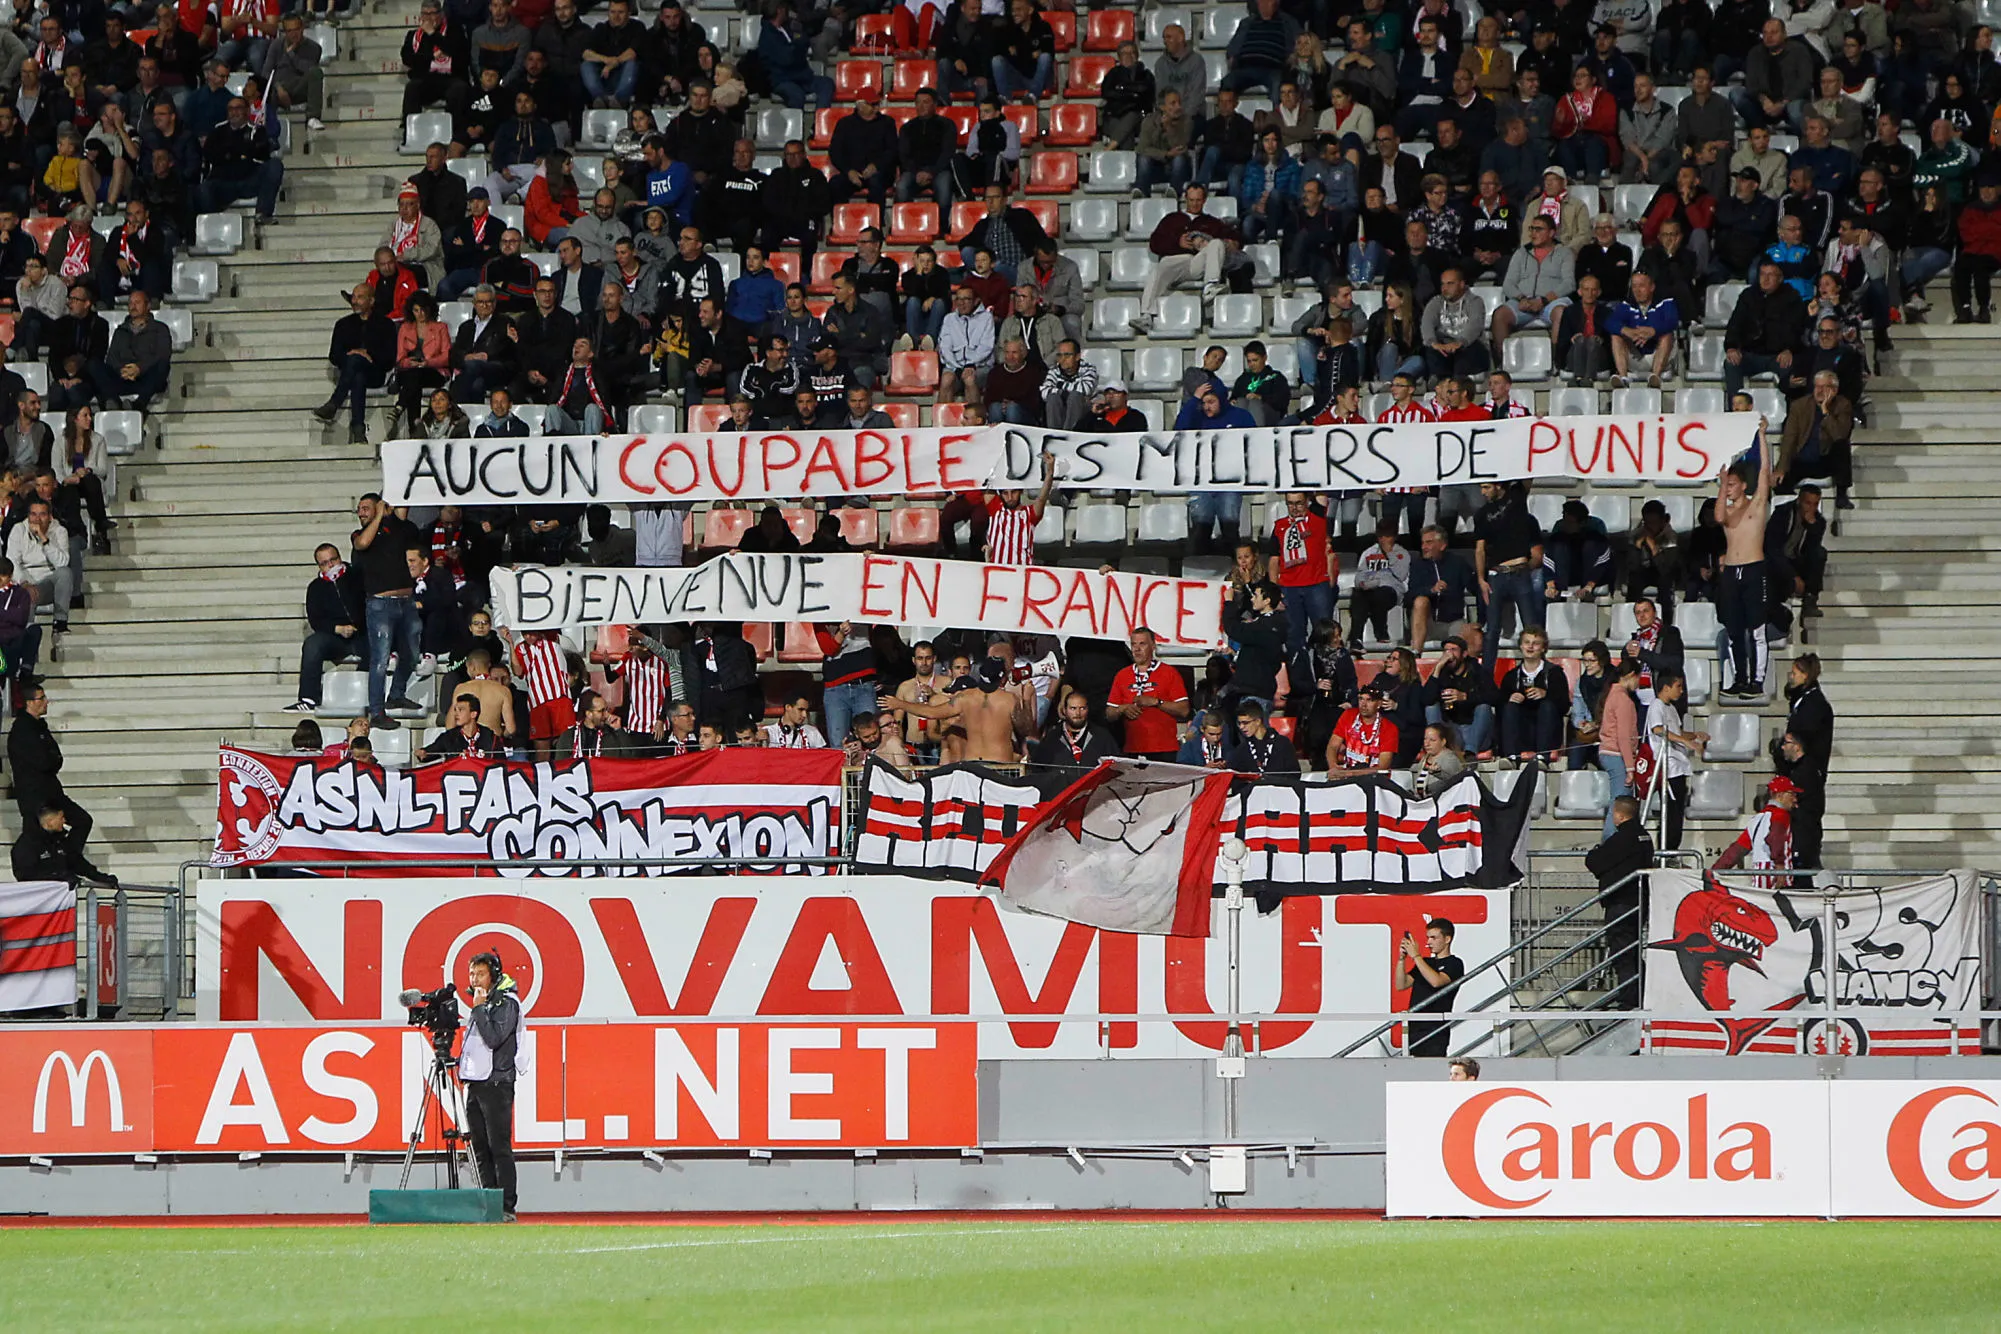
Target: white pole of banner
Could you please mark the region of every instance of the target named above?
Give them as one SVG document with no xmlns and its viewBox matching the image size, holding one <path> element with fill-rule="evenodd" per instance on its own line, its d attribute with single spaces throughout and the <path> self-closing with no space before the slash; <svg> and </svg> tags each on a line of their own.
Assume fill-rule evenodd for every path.
<svg viewBox="0 0 2001 1334">
<path fill-rule="evenodd" d="M 1823 934 L 1824 1040 L 1830 1054 L 1838 1054 L 1839 1035 L 1836 1026 L 1837 928 L 1838 916 L 1834 894 L 1827 894 L 1823 900 Z"/>
<path fill-rule="evenodd" d="M 1227 1005 L 1230 1013 L 1222 1055 L 1218 1060 L 1218 1075 L 1225 1080 L 1224 1133 L 1226 1140 L 1237 1136 L 1237 1082 L 1244 1076 L 1245 1056 L 1241 1025 L 1239 1020 L 1241 963 L 1241 918 L 1244 902 L 1244 860 L 1248 850 L 1242 839 L 1230 838 L 1223 843 L 1227 940 Z"/>
</svg>

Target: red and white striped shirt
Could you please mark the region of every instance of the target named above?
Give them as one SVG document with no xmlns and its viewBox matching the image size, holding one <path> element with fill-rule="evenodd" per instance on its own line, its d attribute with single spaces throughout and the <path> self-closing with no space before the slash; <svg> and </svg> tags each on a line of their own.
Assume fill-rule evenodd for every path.
<svg viewBox="0 0 2001 1334">
<path fill-rule="evenodd" d="M 657 657 L 628 657 L 624 664 L 626 715 L 626 729 L 631 732 L 649 734 L 665 712 L 670 688 L 670 676 L 667 662 Z"/>
<path fill-rule="evenodd" d="M 1034 532 L 1036 517 L 1033 509 L 1025 505 L 1017 508 L 1009 508 L 997 498 L 989 502 L 989 515 L 986 539 L 989 563 L 1006 565 L 1026 565 L 1034 563 Z"/>
<path fill-rule="evenodd" d="M 567 665 L 560 641 L 555 638 L 530 637 L 520 641 L 515 650 L 515 664 L 525 678 L 527 691 L 532 706 L 538 706 L 569 697 Z"/>
<path fill-rule="evenodd" d="M 1402 405 L 1392 402 L 1383 409 L 1377 419 L 1379 423 L 1428 422 L 1437 421 L 1437 413 L 1414 397 Z M 1384 494 L 1414 494 L 1424 492 L 1428 488 L 1418 487 L 1383 487 Z"/>
</svg>

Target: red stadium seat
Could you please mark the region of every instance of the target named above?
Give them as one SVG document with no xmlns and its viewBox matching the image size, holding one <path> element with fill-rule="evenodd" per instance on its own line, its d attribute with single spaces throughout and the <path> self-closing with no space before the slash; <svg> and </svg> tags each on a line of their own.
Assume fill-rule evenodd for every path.
<svg viewBox="0 0 2001 1334">
<path fill-rule="evenodd" d="M 813 624 L 805 622 L 791 622 L 786 624 L 783 643 L 777 655 L 778 661 L 785 663 L 818 663 L 824 660 L 824 653 L 818 644 Z"/>
<path fill-rule="evenodd" d="M 1046 145 L 1070 147 L 1088 147 L 1098 139 L 1098 113 L 1096 105 L 1067 103 L 1052 105 L 1050 130 L 1043 140 Z"/>
<path fill-rule="evenodd" d="M 817 294 L 831 294 L 833 290 L 833 279 L 848 255 L 823 249 L 815 252 L 811 282 L 807 290 Z"/>
<path fill-rule="evenodd" d="M 886 402 L 880 407 L 899 429 L 915 429 L 921 425 L 919 408 L 917 404 L 906 402 Z"/>
<path fill-rule="evenodd" d="M 785 507 L 781 512 L 787 524 L 802 545 L 811 540 L 817 527 L 818 517 L 816 511 L 810 508 L 796 507 Z"/>
<path fill-rule="evenodd" d="M 882 109 L 884 113 L 895 125 L 899 131 L 906 124 L 917 114 L 914 106 L 889 106 Z"/>
<path fill-rule="evenodd" d="M 1075 192 L 1079 184 L 1079 170 L 1076 154 L 1065 151 L 1044 151 L 1033 155 L 1025 189 L 1029 194 L 1066 195 Z"/>
<path fill-rule="evenodd" d="M 865 228 L 881 226 L 880 206 L 863 201 L 853 201 L 833 206 L 832 225 L 828 238 L 829 245 L 853 246 Z"/>
<path fill-rule="evenodd" d="M 838 101 L 849 102 L 864 98 L 880 104 L 884 87 L 882 64 L 874 60 L 843 60 L 836 62 L 834 71 L 835 93 Z"/>
<path fill-rule="evenodd" d="M 1294 737 L 1296 720 L 1291 716 L 1280 714 L 1270 718 L 1269 723 L 1274 731 L 1290 740 Z"/>
<path fill-rule="evenodd" d="M 855 546 L 870 548 L 876 546 L 879 536 L 879 514 L 874 508 L 844 508 L 836 512 L 841 524 L 841 532 L 844 539 Z M 913 405 L 893 404 L 892 409 Z"/>
<path fill-rule="evenodd" d="M 1069 60 L 1069 77 L 1062 95 L 1067 99 L 1094 99 L 1101 96 L 1102 82 L 1116 60 L 1113 56 L 1081 55 Z"/>
<path fill-rule="evenodd" d="M 933 407 L 933 426 L 941 428 L 948 427 L 956 427 L 962 424 L 966 405 L 962 402 L 939 403 Z"/>
<path fill-rule="evenodd" d="M 939 212 L 936 203 L 900 203 L 893 205 L 888 240 L 893 244 L 928 243 L 937 237 L 939 230 Z"/>
<path fill-rule="evenodd" d="M 839 120 L 851 113 L 849 108 L 841 107 L 826 107 L 818 110 L 815 114 L 812 133 L 809 143 L 811 148 L 818 151 L 825 151 L 830 145 L 832 132 Z"/>
<path fill-rule="evenodd" d="M 0 315 L 0 345 L 12 346 L 15 336 L 16 316 L 11 314 Z M 23 350 L 31 352 L 32 348 Z"/>
<path fill-rule="evenodd" d="M 1035 142 L 1039 135 L 1038 107 L 1034 105 L 1010 105 L 1004 109 L 1004 119 L 1015 123 L 1021 144 L 1025 147 Z"/>
<path fill-rule="evenodd" d="M 1357 681 L 1358 687 L 1369 684 L 1382 669 L 1383 664 L 1379 661 L 1373 661 L 1362 659 L 1355 662 Z"/>
<path fill-rule="evenodd" d="M 888 14 L 867 14 L 856 17 L 851 50 L 857 54 L 889 51 L 893 44 L 893 29 L 892 16 Z"/>
<path fill-rule="evenodd" d="M 62 228 L 65 222 L 64 217 L 32 217 L 24 219 L 21 224 L 21 228 L 35 243 L 37 250 L 45 252 L 55 232 Z"/>
<path fill-rule="evenodd" d="M 767 256 L 768 267 L 779 280 L 788 286 L 800 281 L 801 265 L 799 254 L 793 251 L 779 250 L 774 249 Z"/>
<path fill-rule="evenodd" d="M 707 513 L 701 546 L 709 550 L 733 550 L 739 545 L 742 535 L 754 524 L 754 514 L 750 509 L 712 508 Z"/>
<path fill-rule="evenodd" d="M 960 201 L 953 204 L 949 236 L 962 240 L 980 221 L 985 215 L 984 204 L 978 201 Z"/>
<path fill-rule="evenodd" d="M 886 545 L 893 550 L 927 550 L 936 548 L 940 541 L 940 510 L 929 506 L 901 506 L 891 511 L 888 536 Z"/>
<path fill-rule="evenodd" d="M 929 59 L 916 59 L 898 58 L 893 65 L 888 95 L 889 101 L 899 103 L 912 103 L 920 90 L 933 85 L 936 80 L 936 62 Z"/>
<path fill-rule="evenodd" d="M 929 396 L 937 390 L 940 378 L 939 361 L 936 353 L 912 351 L 892 354 L 888 392 L 891 396 Z"/>
<path fill-rule="evenodd" d="M 742 636 L 755 652 L 757 660 L 762 663 L 772 656 L 774 639 L 772 624 L 765 622 L 745 622 L 742 626 Z"/>
<path fill-rule="evenodd" d="M 816 318 L 823 319 L 832 304 L 831 297 L 812 297 L 807 300 L 806 305 L 809 310 Z"/>
<path fill-rule="evenodd" d="M 1050 26 L 1055 36 L 1055 48 L 1057 53 L 1062 54 L 1067 53 L 1075 49 L 1077 37 L 1077 21 L 1074 13 L 1065 11 L 1044 11 L 1041 16 Z"/>
<path fill-rule="evenodd" d="M 622 660 L 627 656 L 630 627 L 625 625 L 603 625 L 598 628 L 594 644 L 589 655 L 589 661 L 596 663 L 605 663 Z"/>
<path fill-rule="evenodd" d="M 688 428 L 690 432 L 698 433 L 720 431 L 729 420 L 729 411 L 726 405 L 710 404 L 699 404 L 688 409 Z"/>
<path fill-rule="evenodd" d="M 1095 10 L 1087 16 L 1083 47 L 1088 52 L 1115 52 L 1122 42 L 1135 40 L 1136 15 L 1130 10 Z"/>
<path fill-rule="evenodd" d="M 1031 213 L 1037 220 L 1045 235 L 1052 237 L 1057 237 L 1060 223 L 1059 205 L 1054 200 L 1022 200 L 1018 205 Z"/>
<path fill-rule="evenodd" d="M 955 105 L 941 108 L 940 113 L 955 124 L 962 146 L 978 119 L 976 107 L 963 105 Z"/>
</svg>

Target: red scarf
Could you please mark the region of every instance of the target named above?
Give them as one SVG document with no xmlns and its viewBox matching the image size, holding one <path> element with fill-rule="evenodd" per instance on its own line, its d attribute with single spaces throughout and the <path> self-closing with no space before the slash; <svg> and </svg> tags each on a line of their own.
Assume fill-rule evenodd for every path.
<svg viewBox="0 0 2001 1334">
<path fill-rule="evenodd" d="M 78 277 L 90 271 L 89 252 L 92 234 L 88 231 L 80 238 L 72 232 L 65 232 L 65 255 L 58 275 L 68 280 Z"/>
<path fill-rule="evenodd" d="M 459 557 L 449 549 L 459 544 L 462 530 L 456 526 L 450 528 L 440 525 L 433 530 L 431 549 L 432 562 L 448 570 L 457 582 L 463 579 Z"/>
<path fill-rule="evenodd" d="M 131 244 L 133 234 L 129 226 L 119 228 L 120 246 L 120 255 L 125 262 L 136 268 L 139 262 Z M 138 238 L 144 241 L 147 228 L 141 228 L 137 234 Z"/>
<path fill-rule="evenodd" d="M 592 758 L 601 757 L 605 734 L 608 729 L 602 727 L 593 730 L 591 747 L 589 754 Z M 586 754 L 584 747 L 584 734 L 587 729 L 580 724 L 574 729 L 573 750 L 573 758 L 583 758 Z"/>
<path fill-rule="evenodd" d="M 567 403 L 572 385 L 579 372 L 583 374 L 583 381 L 592 402 L 608 415 L 612 412 L 599 393 L 595 381 L 593 367 L 579 367 L 572 365 L 568 370 L 557 400 L 558 406 Z"/>
<path fill-rule="evenodd" d="M 337 562 L 335 566 L 320 572 L 319 577 L 336 583 L 345 575 L 347 568 L 345 562 Z"/>
<path fill-rule="evenodd" d="M 492 221 L 491 213 L 485 215 L 468 217 L 468 221 L 471 226 L 473 239 L 476 245 L 482 244 L 485 230 Z"/>
<path fill-rule="evenodd" d="M 399 217 L 392 226 L 392 250 L 400 256 L 413 249 L 417 243 L 422 221 L 406 223 Z"/>
</svg>

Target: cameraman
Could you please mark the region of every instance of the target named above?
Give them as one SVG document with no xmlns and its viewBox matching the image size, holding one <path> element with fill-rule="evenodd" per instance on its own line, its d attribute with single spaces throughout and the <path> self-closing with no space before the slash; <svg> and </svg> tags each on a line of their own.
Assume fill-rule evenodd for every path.
<svg viewBox="0 0 2001 1334">
<path fill-rule="evenodd" d="M 503 1190 L 504 1221 L 514 1222 L 517 1199 L 516 1169 L 511 1141 L 516 1051 L 521 1021 L 521 1009 L 513 979 L 504 975 L 498 953 L 487 951 L 474 956 L 469 969 L 470 1014 L 457 1069 L 467 1092 L 467 1130 L 483 1188 Z"/>
</svg>

